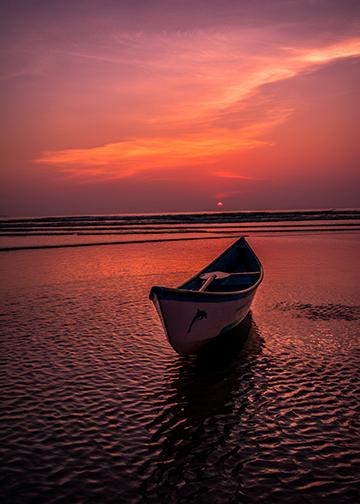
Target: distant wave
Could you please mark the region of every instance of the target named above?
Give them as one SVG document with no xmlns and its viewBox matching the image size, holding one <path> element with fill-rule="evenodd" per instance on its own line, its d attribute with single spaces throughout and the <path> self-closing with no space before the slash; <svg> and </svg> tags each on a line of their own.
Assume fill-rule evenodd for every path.
<svg viewBox="0 0 360 504">
<path fill-rule="evenodd" d="M 360 209 L 352 209 L 340 210 L 331 209 L 329 210 L 273 211 L 247 211 L 225 212 L 183 213 L 157 214 L 127 215 L 92 215 L 70 216 L 15 218 L 0 218 L 0 228 L 19 225 L 22 227 L 37 225 L 65 226 L 76 223 L 78 225 L 93 225 L 106 222 L 107 225 L 116 225 L 120 224 L 135 225 L 161 224 L 168 223 L 176 224 L 197 223 L 201 224 L 208 223 L 223 223 L 266 222 L 305 221 L 319 220 L 360 219 Z"/>
<path fill-rule="evenodd" d="M 73 247 L 186 240 L 228 238 L 244 234 L 265 233 L 286 233 L 360 231 L 360 210 L 356 209 L 328 210 L 220 212 L 128 215 L 93 215 L 19 218 L 0 218 L 0 251 L 31 249 Z"/>
</svg>

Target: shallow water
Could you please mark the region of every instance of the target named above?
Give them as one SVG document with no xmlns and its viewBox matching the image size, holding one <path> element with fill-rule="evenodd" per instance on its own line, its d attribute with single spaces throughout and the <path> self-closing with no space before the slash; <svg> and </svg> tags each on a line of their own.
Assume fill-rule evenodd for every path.
<svg viewBox="0 0 360 504">
<path fill-rule="evenodd" d="M 0 437 L 2 502 L 144 502 L 249 503 L 264 502 L 357 503 L 360 467 L 359 422 L 359 365 L 360 273 L 354 266 L 359 258 L 360 233 L 332 235 L 253 237 L 249 240 L 265 267 L 265 277 L 254 303 L 252 313 L 243 326 L 196 357 L 180 357 L 168 346 L 155 311 L 147 298 L 150 287 L 155 284 L 178 285 L 222 251 L 233 240 L 136 244 L 89 248 L 5 252 L 1 257 L 1 432 Z"/>
</svg>

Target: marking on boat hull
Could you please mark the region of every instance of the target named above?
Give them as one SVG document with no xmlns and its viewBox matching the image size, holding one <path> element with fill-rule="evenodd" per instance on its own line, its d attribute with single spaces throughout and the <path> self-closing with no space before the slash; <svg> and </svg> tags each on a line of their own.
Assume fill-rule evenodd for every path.
<svg viewBox="0 0 360 504">
<path fill-rule="evenodd" d="M 189 326 L 187 333 L 190 333 L 195 322 L 199 320 L 207 319 L 207 312 L 198 309 Z"/>
</svg>

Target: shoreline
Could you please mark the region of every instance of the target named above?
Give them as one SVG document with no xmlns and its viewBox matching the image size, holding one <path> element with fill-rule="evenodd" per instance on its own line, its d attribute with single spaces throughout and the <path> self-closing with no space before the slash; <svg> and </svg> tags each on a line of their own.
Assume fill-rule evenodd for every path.
<svg viewBox="0 0 360 504">
<path fill-rule="evenodd" d="M 250 236 L 246 230 L 245 233 L 235 233 L 231 235 L 189 237 L 167 238 L 160 238 L 137 240 L 128 240 L 104 242 L 75 243 L 55 244 L 33 245 L 18 246 L 0 247 L 0 252 L 6 252 L 26 250 L 57 249 L 62 248 L 90 247 L 91 246 L 118 245 L 140 244 L 151 243 L 172 242 L 183 241 L 207 240 L 226 239 L 235 239 L 243 236 L 247 237 Z M 335 233 L 339 234 L 356 232 L 360 231 L 360 227 L 356 228 L 353 227 L 349 229 L 344 228 L 320 229 L 299 229 L 292 231 L 288 229 L 281 229 L 275 230 L 271 229 L 251 230 L 251 234 L 255 233 L 258 237 L 260 233 L 273 233 L 273 237 L 278 233 L 284 236 L 284 233 L 288 233 L 291 237 L 299 233 L 300 233 L 304 236 L 305 233 L 309 235 L 320 233 Z"/>
</svg>

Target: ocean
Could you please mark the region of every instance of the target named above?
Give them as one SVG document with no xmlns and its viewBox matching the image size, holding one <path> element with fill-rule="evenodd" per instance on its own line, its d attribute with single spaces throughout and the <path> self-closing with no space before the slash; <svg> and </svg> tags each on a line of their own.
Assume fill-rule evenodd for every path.
<svg viewBox="0 0 360 504">
<path fill-rule="evenodd" d="M 359 324 L 360 316 L 360 275 L 358 265 L 360 246 L 360 211 L 327 210 L 307 212 L 248 212 L 130 216 L 89 216 L 0 219 L 1 263 L 0 408 L 1 502 L 8 503 L 129 503 L 353 503 L 359 500 L 360 447 L 360 372 Z M 240 327 L 196 356 L 178 356 L 169 345 L 148 295 L 152 285 L 177 286 L 209 262 L 243 233 L 264 265 L 265 277 L 258 291 L 249 316 Z"/>
<path fill-rule="evenodd" d="M 130 242 L 139 242 L 202 239 L 211 239 L 251 234 L 298 233 L 333 231 L 360 230 L 360 209 L 324 209 L 317 210 L 250 211 L 158 214 L 96 215 L 58 216 L 23 218 L 0 218 L 0 251 L 7 249 L 14 249 L 94 245 L 103 244 L 118 244 Z"/>
</svg>

